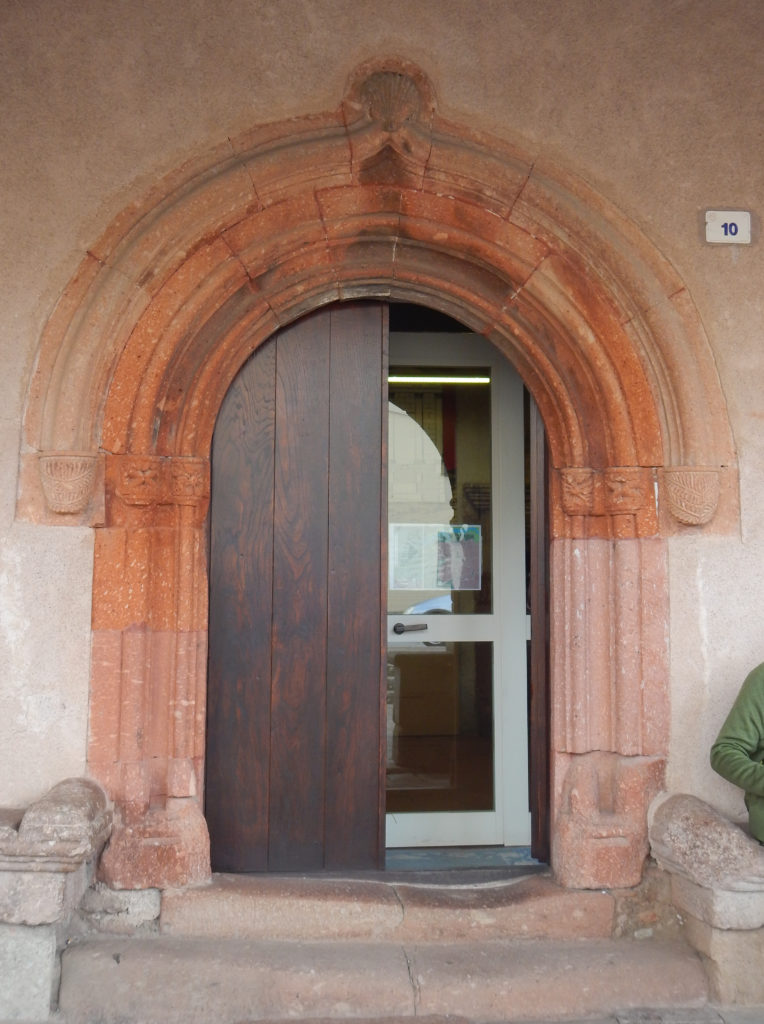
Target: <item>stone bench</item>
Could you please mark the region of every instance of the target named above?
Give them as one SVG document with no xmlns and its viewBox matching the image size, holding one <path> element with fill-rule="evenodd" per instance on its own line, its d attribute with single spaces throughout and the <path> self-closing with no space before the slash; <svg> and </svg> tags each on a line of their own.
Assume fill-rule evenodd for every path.
<svg viewBox="0 0 764 1024">
<path fill-rule="evenodd" d="M 684 794 L 663 794 L 653 801 L 649 813 L 649 835 L 652 854 L 657 864 L 671 876 L 671 899 L 681 917 L 686 938 L 704 959 L 713 998 L 721 1004 L 764 1005 L 764 848 L 741 827 L 698 798 Z"/>
<path fill-rule="evenodd" d="M 104 793 L 95 783 L 85 779 L 68 779 L 58 784 L 44 797 L 24 810 L 0 809 L 0 1020 L 46 1020 L 49 1015 L 58 980 L 59 950 L 65 939 L 64 929 L 93 879 L 98 856 L 111 832 L 112 818 Z"/>
</svg>

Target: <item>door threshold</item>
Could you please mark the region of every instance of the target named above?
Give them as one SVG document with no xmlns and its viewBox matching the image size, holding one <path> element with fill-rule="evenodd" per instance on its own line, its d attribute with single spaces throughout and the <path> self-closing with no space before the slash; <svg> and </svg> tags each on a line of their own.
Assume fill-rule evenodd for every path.
<svg viewBox="0 0 764 1024">
<path fill-rule="evenodd" d="M 494 847 L 443 847 L 387 848 L 384 868 L 317 869 L 240 872 L 213 871 L 213 878 L 292 879 L 333 882 L 342 881 L 376 882 L 431 886 L 475 886 L 507 883 L 532 875 L 549 875 L 549 864 L 532 858 L 529 847 Z"/>
<path fill-rule="evenodd" d="M 531 874 L 548 871 L 548 865 L 538 861 L 531 856 L 530 847 L 525 846 L 511 847 L 498 846 L 468 847 L 436 847 L 390 848 L 386 850 L 384 879 L 389 881 L 422 882 L 433 884 L 469 884 L 509 880 Z"/>
<path fill-rule="evenodd" d="M 531 855 L 530 846 L 464 846 L 428 847 L 390 848 L 386 849 L 385 864 L 386 870 L 402 871 L 411 870 L 495 869 L 519 866 L 527 867 L 539 864 Z"/>
<path fill-rule="evenodd" d="M 391 848 L 386 850 L 385 867 L 380 869 L 358 869 L 281 872 L 269 873 L 271 877 L 296 877 L 329 880 L 373 881 L 377 882 L 432 886 L 465 886 L 506 883 L 531 875 L 549 873 L 549 864 L 535 860 L 531 855 L 529 847 L 421 847 L 417 848 Z"/>
</svg>

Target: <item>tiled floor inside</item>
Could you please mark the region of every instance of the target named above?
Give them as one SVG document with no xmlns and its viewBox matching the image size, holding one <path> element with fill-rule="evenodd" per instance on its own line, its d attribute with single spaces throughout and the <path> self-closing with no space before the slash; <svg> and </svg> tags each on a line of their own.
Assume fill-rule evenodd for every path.
<svg viewBox="0 0 764 1024">
<path fill-rule="evenodd" d="M 513 847 L 492 846 L 488 847 L 465 847 L 426 847 L 391 849 L 386 850 L 386 870 L 416 870 L 491 869 L 520 866 L 533 866 L 539 863 L 531 857 L 530 848 L 525 846 Z"/>
<path fill-rule="evenodd" d="M 531 855 L 529 847 L 491 847 L 404 848 L 387 850 L 384 878 L 390 881 L 426 881 L 432 884 L 447 883 L 458 884 L 497 881 L 548 870 L 548 866 L 534 859 Z"/>
</svg>

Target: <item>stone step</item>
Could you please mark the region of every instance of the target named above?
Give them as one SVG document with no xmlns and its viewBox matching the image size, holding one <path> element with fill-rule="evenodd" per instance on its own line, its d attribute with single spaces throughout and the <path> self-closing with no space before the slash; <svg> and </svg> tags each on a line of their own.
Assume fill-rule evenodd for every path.
<svg viewBox="0 0 764 1024">
<path fill-rule="evenodd" d="M 329 940 L 371 939 L 379 942 L 460 941 L 518 938 L 609 938 L 613 933 L 614 897 L 606 892 L 565 890 L 547 876 L 534 875 L 496 884 L 435 886 L 348 879 L 218 875 L 206 886 L 162 893 L 161 929 L 164 934 L 180 936 L 282 940 Z"/>
<path fill-rule="evenodd" d="M 279 1019 L 338 1018 L 373 1018 L 447 1016 L 482 1022 L 537 1021 L 603 1016 L 633 1007 L 703 1007 L 707 999 L 705 977 L 697 957 L 678 941 L 590 939 L 578 940 L 499 939 L 466 942 L 264 941 L 249 939 L 191 938 L 158 934 L 143 938 L 102 936 L 74 941 L 63 954 L 59 1009 L 68 1024 L 231 1024 Z"/>
</svg>

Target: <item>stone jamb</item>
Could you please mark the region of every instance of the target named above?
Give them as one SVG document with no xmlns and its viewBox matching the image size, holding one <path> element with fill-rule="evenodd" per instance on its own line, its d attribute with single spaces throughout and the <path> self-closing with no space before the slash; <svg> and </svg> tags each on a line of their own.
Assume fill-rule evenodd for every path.
<svg viewBox="0 0 764 1024">
<path fill-rule="evenodd" d="M 516 366 L 540 406 L 551 450 L 553 859 L 556 871 L 570 887 L 633 885 L 646 851 L 646 805 L 660 783 L 668 745 L 667 534 L 682 529 L 729 530 L 738 521 L 734 448 L 712 357 L 692 304 L 674 270 L 637 231 L 590 188 L 520 151 L 442 120 L 422 71 L 392 59 L 356 70 L 338 111 L 256 130 L 165 182 L 142 204 L 124 212 L 89 253 L 44 330 L 25 423 L 18 515 L 31 520 L 96 526 L 89 768 L 117 803 L 118 824 L 103 870 L 113 885 L 141 888 L 199 880 L 209 872 L 200 802 L 204 740 L 206 620 L 206 513 L 211 435 L 223 396 L 244 360 L 279 327 L 324 303 L 367 297 L 415 300 L 449 313 L 492 340 Z"/>
</svg>

